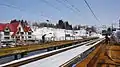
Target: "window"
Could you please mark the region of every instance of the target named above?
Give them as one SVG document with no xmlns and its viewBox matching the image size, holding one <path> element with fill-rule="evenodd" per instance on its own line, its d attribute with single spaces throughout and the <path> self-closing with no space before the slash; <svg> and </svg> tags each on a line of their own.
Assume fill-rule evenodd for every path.
<svg viewBox="0 0 120 67">
<path fill-rule="evenodd" d="M 21 32 L 21 34 L 24 34 L 24 32 Z"/>
<path fill-rule="evenodd" d="M 7 27 L 6 30 L 9 30 Z"/>
<path fill-rule="evenodd" d="M 10 37 L 4 37 L 4 39 L 10 39 Z"/>
<path fill-rule="evenodd" d="M 21 31 L 21 28 L 19 26 L 19 31 Z"/>
<path fill-rule="evenodd" d="M 19 32 L 16 33 L 19 34 Z"/>
<path fill-rule="evenodd" d="M 31 35 L 31 32 L 28 32 L 28 35 Z"/>
<path fill-rule="evenodd" d="M 9 32 L 10 31 L 8 27 L 6 27 L 4 31 L 7 32 Z"/>
<path fill-rule="evenodd" d="M 11 38 L 14 38 L 12 35 Z"/>
<path fill-rule="evenodd" d="M 4 35 L 9 35 L 11 33 L 9 32 L 4 32 Z"/>
<path fill-rule="evenodd" d="M 70 34 L 65 34 L 66 37 L 70 37 Z"/>
<path fill-rule="evenodd" d="M 77 34 L 79 32 L 74 32 Z"/>
<path fill-rule="evenodd" d="M 31 36 L 28 36 L 28 38 L 31 38 Z"/>
<path fill-rule="evenodd" d="M 24 39 L 24 36 L 22 36 L 22 39 Z"/>
</svg>

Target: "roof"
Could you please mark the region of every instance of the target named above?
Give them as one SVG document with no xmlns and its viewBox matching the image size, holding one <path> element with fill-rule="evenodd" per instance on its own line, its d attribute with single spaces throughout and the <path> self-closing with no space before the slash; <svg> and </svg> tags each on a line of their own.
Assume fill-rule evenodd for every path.
<svg viewBox="0 0 120 67">
<path fill-rule="evenodd" d="M 13 32 L 12 36 L 13 36 L 17 33 L 18 29 L 17 26 L 18 28 L 19 22 L 13 22 L 15 23 L 10 23 L 8 26 L 11 32 Z"/>
<path fill-rule="evenodd" d="M 8 26 L 11 32 L 16 32 L 18 29 L 17 28 L 19 24 L 20 23 L 10 23 Z"/>
<path fill-rule="evenodd" d="M 25 26 L 24 29 L 25 33 L 26 32 L 32 31 L 30 27 L 29 26 Z"/>
<path fill-rule="evenodd" d="M 0 23 L 0 31 L 3 31 L 7 24 L 4 24 Z"/>
<path fill-rule="evenodd" d="M 4 24 L 0 23 L 0 31 L 4 31 L 4 30 L 7 26 L 9 28 L 11 32 L 13 32 L 12 36 L 15 35 L 18 30 L 17 28 L 19 24 L 19 22 L 15 22 L 13 23 L 8 23 Z"/>
<path fill-rule="evenodd" d="M 19 26 L 20 22 L 16 21 L 15 22 L 9 23 L 4 24 L 0 23 L 0 31 L 4 31 L 4 30 L 7 26 L 9 28 L 11 32 L 13 32 L 12 36 L 13 36 L 17 33 L 18 29 L 18 24 Z M 32 31 L 30 27 L 27 25 L 23 26 L 22 26 L 25 32 L 27 32 Z"/>
</svg>

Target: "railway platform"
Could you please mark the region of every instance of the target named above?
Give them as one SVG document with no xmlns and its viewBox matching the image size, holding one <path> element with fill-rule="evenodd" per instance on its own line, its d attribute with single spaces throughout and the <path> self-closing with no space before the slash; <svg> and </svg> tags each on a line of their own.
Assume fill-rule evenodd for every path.
<svg viewBox="0 0 120 67">
<path fill-rule="evenodd" d="M 109 44 L 101 43 L 100 46 L 99 46 L 92 52 L 82 61 L 77 63 L 76 66 L 77 67 L 120 67 L 120 46 L 118 45 L 114 45 L 110 43 Z"/>
</svg>

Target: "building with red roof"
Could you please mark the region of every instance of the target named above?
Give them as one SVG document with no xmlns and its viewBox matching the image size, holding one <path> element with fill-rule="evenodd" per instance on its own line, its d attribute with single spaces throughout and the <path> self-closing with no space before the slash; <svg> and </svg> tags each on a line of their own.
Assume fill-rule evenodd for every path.
<svg viewBox="0 0 120 67">
<path fill-rule="evenodd" d="M 0 37 L 2 42 L 9 42 L 19 40 L 32 40 L 33 35 L 32 37 L 32 31 L 29 25 L 25 25 L 23 24 L 19 21 L 12 21 L 9 23 L 4 23 L 6 24 L 0 23 L 0 34 L 1 36 Z"/>
</svg>

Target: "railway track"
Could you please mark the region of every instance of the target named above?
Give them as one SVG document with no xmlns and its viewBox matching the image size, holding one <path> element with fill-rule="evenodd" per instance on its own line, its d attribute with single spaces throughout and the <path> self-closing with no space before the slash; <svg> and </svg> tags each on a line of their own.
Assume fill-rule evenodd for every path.
<svg viewBox="0 0 120 67">
<path fill-rule="evenodd" d="M 10 67 L 14 67 L 23 65 L 23 67 L 24 67 L 24 65 L 34 62 L 41 60 L 40 61 L 43 59 L 44 61 L 45 58 L 49 58 L 49 57 L 64 53 L 66 52 L 67 54 L 67 51 L 73 50 L 78 48 L 85 47 L 85 51 L 84 49 L 81 53 L 80 51 L 80 55 L 79 53 L 78 55 L 82 56 L 86 54 L 87 55 L 93 50 L 95 49 L 93 49 L 96 44 L 100 43 L 103 39 L 94 39 L 96 40 L 85 41 L 87 42 L 82 42 L 78 44 L 75 45 L 75 44 L 71 46 L 60 49 L 55 50 L 47 52 L 32 56 L 24 58 L 17 60 L 4 64 L 0 65 L 1 66 Z M 72 58 L 71 58 L 65 62 L 63 63 L 65 64 L 61 63 L 63 64 L 59 63 L 63 66 L 64 65 L 71 65 L 71 62 L 69 63 L 67 62 L 72 60 L 70 59 L 74 59 Z M 75 59 L 76 56 L 74 56 Z"/>
<path fill-rule="evenodd" d="M 103 67 L 103 66 L 106 67 L 120 67 L 120 58 L 119 60 L 120 56 L 119 58 L 120 54 L 120 46 L 118 46 L 111 44 L 113 45 L 107 44 L 105 50 L 104 48 L 105 51 L 101 53 L 101 54 L 98 59 L 98 63 L 97 61 L 96 66 Z"/>
<path fill-rule="evenodd" d="M 116 45 L 118 46 L 112 44 L 112 43 L 107 44 L 103 42 L 104 43 L 99 44 L 101 45 L 97 47 L 94 51 L 89 54 L 87 58 L 86 58 L 81 62 L 80 62 L 75 66 L 78 67 L 120 67 L 120 58 L 119 60 L 120 56 L 119 58 L 120 54 L 120 46 Z"/>
<path fill-rule="evenodd" d="M 28 57 L 34 55 L 46 52 L 59 49 L 67 47 L 72 45 L 76 45 L 75 44 L 87 41 L 96 39 L 98 38 L 86 38 L 88 39 L 83 39 L 71 41 L 62 41 L 58 42 L 60 41 L 56 42 L 52 42 L 47 44 L 39 45 L 24 46 L 23 48 L 23 46 L 21 47 L 19 48 L 21 49 L 16 49 L 20 47 L 15 48 L 10 48 L 6 50 L 6 48 L 4 49 L 0 49 L 0 51 L 0 61 L 1 59 L 0 64 L 4 64 L 12 61 L 20 59 L 24 57 Z M 7 55 L 2 55 L 1 54 L 3 54 L 3 53 Z M 34 47 L 34 51 L 33 49 Z"/>
<path fill-rule="evenodd" d="M 86 46 L 88 46 L 92 44 L 96 44 L 84 52 L 78 55 L 67 62 L 61 65 L 61 67 L 68 67 L 75 66 L 87 57 L 91 52 L 97 48 L 97 45 L 98 47 L 101 42 L 102 44 L 102 42 L 104 39 L 103 40 L 95 42 L 96 43 L 86 44 Z"/>
</svg>

